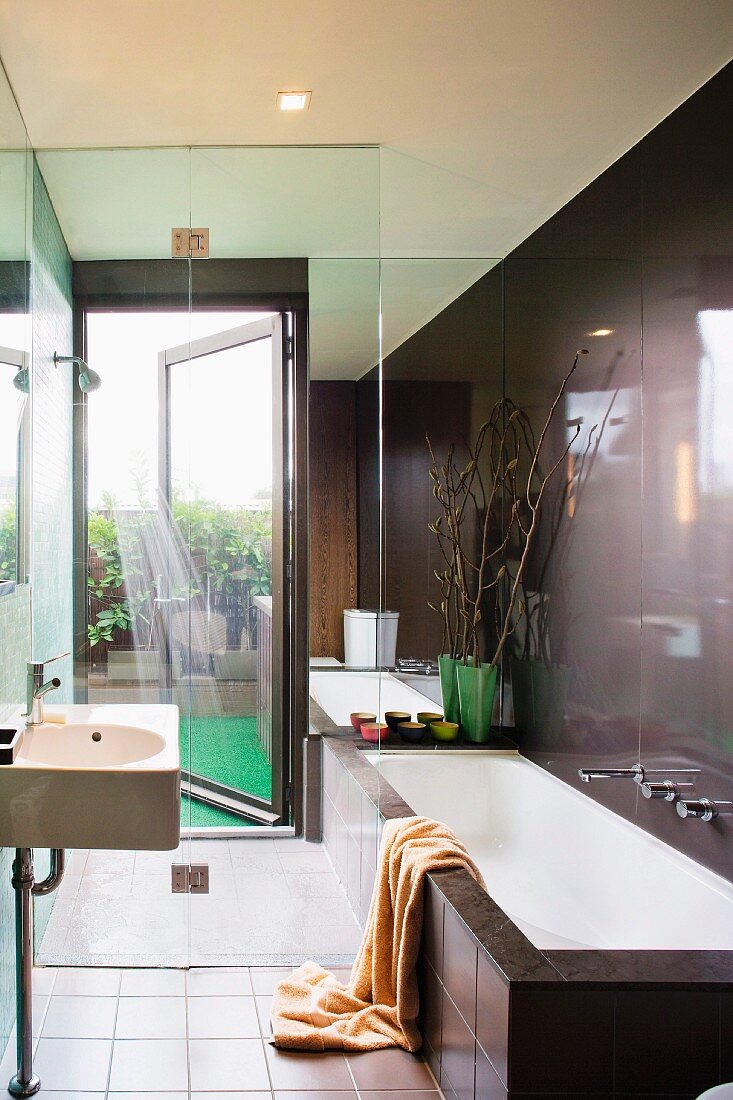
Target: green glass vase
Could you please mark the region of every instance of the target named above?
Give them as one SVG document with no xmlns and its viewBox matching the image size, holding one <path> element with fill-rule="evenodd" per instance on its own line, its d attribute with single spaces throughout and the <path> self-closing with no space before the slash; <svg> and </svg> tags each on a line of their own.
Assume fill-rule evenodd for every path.
<svg viewBox="0 0 733 1100">
<path fill-rule="evenodd" d="M 488 741 L 491 734 L 491 725 L 497 677 L 497 667 L 484 664 L 479 666 L 458 664 L 456 669 L 460 710 L 460 722 L 465 739 L 472 742 L 481 743 Z"/>
<path fill-rule="evenodd" d="M 460 723 L 460 711 L 456 670 L 459 662 L 455 658 L 445 655 L 441 655 L 438 660 L 443 707 L 444 721 Z"/>
</svg>

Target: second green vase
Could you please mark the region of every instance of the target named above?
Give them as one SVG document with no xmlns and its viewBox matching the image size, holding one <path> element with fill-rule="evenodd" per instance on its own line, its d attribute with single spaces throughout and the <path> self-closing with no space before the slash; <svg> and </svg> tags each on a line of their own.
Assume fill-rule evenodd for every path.
<svg viewBox="0 0 733 1100">
<path fill-rule="evenodd" d="M 484 664 L 479 666 L 457 664 L 457 676 L 461 727 L 466 740 L 479 743 L 488 741 L 490 737 L 492 716 L 497 676 L 497 667 Z"/>
</svg>

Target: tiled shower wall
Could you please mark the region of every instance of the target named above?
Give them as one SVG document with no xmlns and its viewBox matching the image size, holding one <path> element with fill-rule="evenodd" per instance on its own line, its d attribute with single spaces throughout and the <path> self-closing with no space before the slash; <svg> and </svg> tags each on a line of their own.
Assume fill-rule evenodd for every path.
<svg viewBox="0 0 733 1100">
<path fill-rule="evenodd" d="M 31 272 L 32 362 L 31 585 L 20 585 L 13 594 L 0 599 L 0 720 L 25 699 L 25 663 L 32 653 L 42 659 L 72 649 L 72 511 L 71 478 L 72 382 L 69 365 L 54 367 L 53 353 L 72 354 L 71 260 L 40 172 L 34 164 L 33 183 L 33 225 Z M 14 1021 L 14 957 L 15 943 L 12 888 L 10 883 L 13 850 L 5 848 L 0 849 L 0 1045 L 3 1050 Z M 71 659 L 59 662 L 53 673 L 61 677 L 62 687 L 54 698 L 68 703 L 73 698 Z M 45 926 L 54 898 L 36 899 L 36 927 L 39 935 Z M 48 870 L 47 852 L 36 852 L 36 876 L 44 877 Z"/>
</svg>

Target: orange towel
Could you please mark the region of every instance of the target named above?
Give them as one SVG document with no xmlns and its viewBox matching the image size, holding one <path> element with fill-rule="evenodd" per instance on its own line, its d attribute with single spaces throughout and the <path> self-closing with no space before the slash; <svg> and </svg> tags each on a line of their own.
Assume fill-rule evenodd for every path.
<svg viewBox="0 0 733 1100">
<path fill-rule="evenodd" d="M 275 988 L 272 1012 L 272 1043 L 281 1048 L 320 1052 L 325 1050 L 368 1051 L 396 1045 L 414 1053 L 422 1045 L 417 1023 L 419 1004 L 416 967 L 422 929 L 425 876 L 430 871 L 464 868 L 483 886 L 483 878 L 463 846 L 445 825 L 417 815 L 385 822 L 378 869 L 365 931 L 348 983 L 344 985 L 315 962 L 307 962 Z"/>
</svg>

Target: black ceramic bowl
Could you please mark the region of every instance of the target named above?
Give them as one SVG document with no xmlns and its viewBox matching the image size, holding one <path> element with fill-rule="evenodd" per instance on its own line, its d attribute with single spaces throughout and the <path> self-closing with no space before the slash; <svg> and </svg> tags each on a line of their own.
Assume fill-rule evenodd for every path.
<svg viewBox="0 0 733 1100">
<path fill-rule="evenodd" d="M 412 716 L 410 712 L 396 711 L 387 711 L 384 716 L 386 722 L 392 732 L 397 732 L 400 723 L 409 722 Z"/>
<path fill-rule="evenodd" d="M 424 738 L 426 731 L 426 724 L 417 722 L 402 722 L 397 726 L 397 731 L 401 739 L 408 743 L 420 743 Z"/>
</svg>

